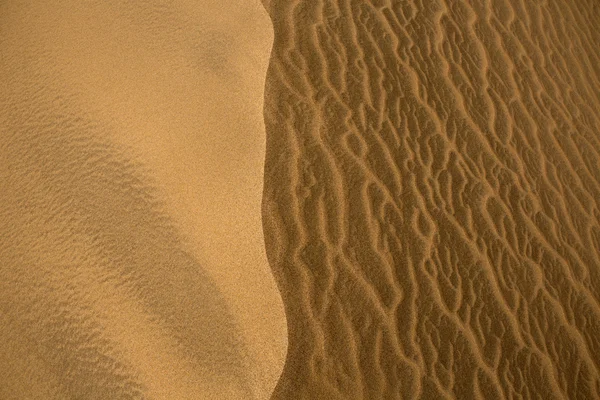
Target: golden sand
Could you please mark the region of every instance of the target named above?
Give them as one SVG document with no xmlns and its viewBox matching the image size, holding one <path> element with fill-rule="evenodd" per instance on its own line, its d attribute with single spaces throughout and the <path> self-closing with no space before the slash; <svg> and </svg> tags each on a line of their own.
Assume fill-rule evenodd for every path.
<svg viewBox="0 0 600 400">
<path fill-rule="evenodd" d="M 0 399 L 455 399 L 600 399 L 600 30 L 600 4 L 594 0 L 406 0 L 262 0 L 237 0 L 65 1 L 1 1 L 0 7 Z"/>
<path fill-rule="evenodd" d="M 89 2 L 65 1 L 5 2 L 0 6 L 0 264 L 0 399 L 185 399 L 268 398 L 282 370 L 288 341 L 282 302 L 266 259 L 261 214 L 265 136 L 263 112 L 264 83 L 273 37 L 269 16 L 258 1 L 182 1 L 121 2 L 117 1 Z"/>
<path fill-rule="evenodd" d="M 436 1 L 273 0 L 269 3 L 275 38 L 266 91 L 267 151 L 263 213 L 268 257 L 282 289 L 290 333 L 287 363 L 273 399 L 286 399 L 596 399 L 600 398 L 600 29 L 600 3 L 592 0 L 476 0 Z"/>
</svg>

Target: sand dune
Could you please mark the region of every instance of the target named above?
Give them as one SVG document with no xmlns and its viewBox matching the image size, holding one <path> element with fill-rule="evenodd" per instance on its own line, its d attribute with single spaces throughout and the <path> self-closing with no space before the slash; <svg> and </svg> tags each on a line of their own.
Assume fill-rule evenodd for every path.
<svg viewBox="0 0 600 400">
<path fill-rule="evenodd" d="M 0 2 L 0 399 L 391 399 L 600 398 L 600 31 L 600 5 L 592 0 L 391 1 L 263 0 L 267 13 L 257 1 L 50 1 Z"/>
<path fill-rule="evenodd" d="M 21 1 L 0 3 L 0 399 L 213 399 L 269 398 L 284 365 L 287 336 L 283 306 L 265 255 L 261 208 L 265 137 L 263 111 L 264 82 L 274 33 L 267 14 L 259 1 L 156 1 L 144 2 L 96 1 Z"/>
<path fill-rule="evenodd" d="M 497 398 L 600 399 L 600 30 L 600 3 L 593 1 L 547 0 L 424 1 L 272 0 L 268 4 L 276 35 L 266 87 L 267 153 L 263 213 L 268 256 L 282 290 L 290 332 L 287 362 L 273 399 L 493 399 Z"/>
</svg>

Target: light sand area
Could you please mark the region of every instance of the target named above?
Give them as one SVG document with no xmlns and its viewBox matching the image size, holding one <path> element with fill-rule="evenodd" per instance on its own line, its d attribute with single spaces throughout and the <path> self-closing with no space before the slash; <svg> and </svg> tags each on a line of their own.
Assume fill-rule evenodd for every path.
<svg viewBox="0 0 600 400">
<path fill-rule="evenodd" d="M 286 324 L 281 298 L 266 260 L 261 215 L 265 137 L 262 95 L 274 32 L 267 14 L 259 1 L 50 1 L 1 2 L 0 7 L 0 276 L 0 399 L 215 399 L 268 398 L 282 370 L 287 346 Z"/>
</svg>

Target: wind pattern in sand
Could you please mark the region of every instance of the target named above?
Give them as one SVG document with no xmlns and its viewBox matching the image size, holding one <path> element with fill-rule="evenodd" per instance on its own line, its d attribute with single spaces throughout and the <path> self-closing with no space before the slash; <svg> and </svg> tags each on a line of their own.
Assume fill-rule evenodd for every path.
<svg viewBox="0 0 600 400">
<path fill-rule="evenodd" d="M 580 0 L 390 1 L 321 0 L 309 1 L 272 0 L 269 6 L 276 36 L 266 88 L 267 155 L 263 212 L 269 258 L 282 290 L 290 331 L 288 359 L 273 399 L 302 399 L 483 398 L 600 399 L 600 30 L 600 2 Z"/>
</svg>

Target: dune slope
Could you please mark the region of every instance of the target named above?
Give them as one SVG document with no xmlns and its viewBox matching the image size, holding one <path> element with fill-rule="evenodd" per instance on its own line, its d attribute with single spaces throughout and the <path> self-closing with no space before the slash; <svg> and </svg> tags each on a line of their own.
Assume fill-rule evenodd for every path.
<svg viewBox="0 0 600 400">
<path fill-rule="evenodd" d="M 284 366 L 287 336 L 283 306 L 265 254 L 261 209 L 265 136 L 263 110 L 264 84 L 273 36 L 268 15 L 258 0 L 146 1 L 43 1 L 0 2 L 0 399 L 268 399 Z"/>
<path fill-rule="evenodd" d="M 267 154 L 263 211 L 268 256 L 282 291 L 288 320 L 289 348 L 285 368 L 273 399 L 368 399 L 425 398 L 494 399 L 499 398 L 600 399 L 600 30 L 600 5 L 595 1 L 550 0 L 539 2 L 521 0 L 445 1 L 270 0 L 268 6 L 276 35 L 266 87 Z"/>
</svg>

